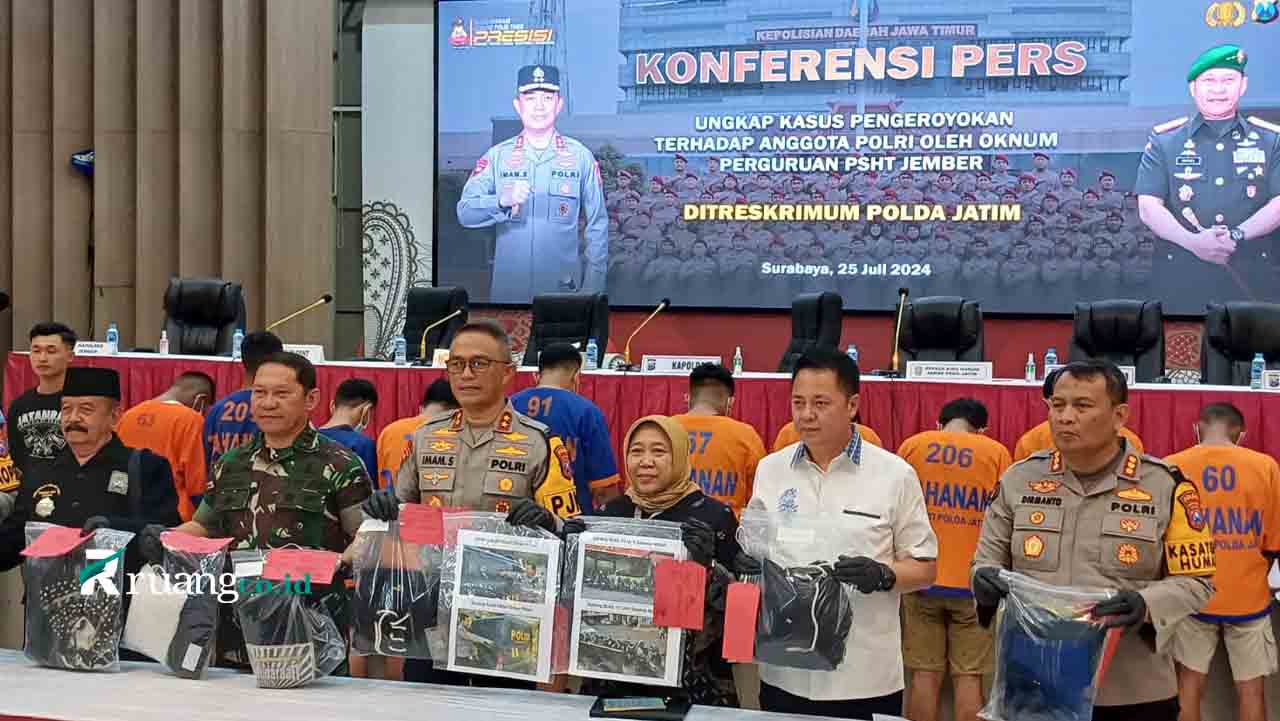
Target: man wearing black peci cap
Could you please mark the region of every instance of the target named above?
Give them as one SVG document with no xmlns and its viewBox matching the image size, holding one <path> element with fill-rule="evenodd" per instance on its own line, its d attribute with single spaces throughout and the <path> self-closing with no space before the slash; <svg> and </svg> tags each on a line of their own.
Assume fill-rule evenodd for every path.
<svg viewBox="0 0 1280 721">
<path fill-rule="evenodd" d="M 120 441 L 113 430 L 120 417 L 120 382 L 116 370 L 97 368 L 70 368 L 67 372 L 61 400 L 61 428 L 67 444 L 48 462 L 34 465 L 21 481 L 14 513 L 0 527 L 0 572 L 15 567 L 21 560 L 19 554 L 25 544 L 24 527 L 28 520 L 82 528 L 86 533 L 103 527 L 139 533 L 148 523 L 176 526 L 181 520 L 177 510 L 177 498 L 168 461 L 146 450 L 131 450 Z"/>
<path fill-rule="evenodd" d="M 551 65 L 531 65 L 520 68 L 513 105 L 522 122 L 522 133 L 490 148 L 476 163 L 456 208 L 460 224 L 469 228 L 495 227 L 496 239 L 489 301 L 527 303 L 534 295 L 550 292 L 603 292 L 608 268 L 608 219 L 599 167 L 591 151 L 583 144 L 558 132 L 555 123 L 565 104 L 560 93 L 560 70 Z M 585 266 L 579 258 L 579 215 L 585 215 Z"/>
</svg>

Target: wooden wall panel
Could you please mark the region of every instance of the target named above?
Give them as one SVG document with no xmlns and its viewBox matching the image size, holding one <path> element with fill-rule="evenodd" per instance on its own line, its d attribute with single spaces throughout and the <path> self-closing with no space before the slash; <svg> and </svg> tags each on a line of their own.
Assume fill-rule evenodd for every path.
<svg viewBox="0 0 1280 721">
<path fill-rule="evenodd" d="M 52 273 L 56 280 L 52 316 L 75 328 L 89 328 L 92 291 L 91 281 L 90 244 L 92 233 L 92 187 L 90 179 L 70 165 L 71 154 L 93 147 L 93 0 L 52 0 L 52 155 L 51 159 L 52 203 Z"/>
<path fill-rule="evenodd" d="M 178 7 L 179 21 L 178 71 L 179 121 L 179 269 L 182 276 L 217 276 L 220 271 L 219 195 L 220 145 L 217 129 L 219 124 L 219 62 L 221 13 L 219 3 L 208 0 L 180 0 Z"/>
<path fill-rule="evenodd" d="M 11 172 L 12 168 L 12 113 L 0 110 L 0 291 L 13 295 L 13 268 Z M 12 33 L 11 16 L 13 3 L 9 0 L 0 0 L 0 102 L 12 102 L 12 76 L 11 71 Z M 14 317 L 11 311 L 0 312 L 0 351 L 13 347 L 14 329 Z M 16 335 L 26 341 L 25 329 Z M 26 347 L 25 341 L 21 346 Z"/>
<path fill-rule="evenodd" d="M 264 227 L 263 99 L 264 85 L 264 0 L 222 0 L 221 69 L 221 150 L 222 154 L 221 195 L 221 265 L 223 277 L 240 282 L 245 289 L 247 328 L 261 328 L 264 324 L 264 250 L 262 242 Z"/>
<path fill-rule="evenodd" d="M 52 7 L 50 0 L 14 0 L 12 7 L 12 176 L 23 180 L 12 185 L 12 216 L 13 258 L 22 264 L 13 279 L 14 327 L 24 331 L 34 324 L 51 316 L 53 291 L 52 261 L 51 144 L 52 67 L 51 54 Z"/>
<path fill-rule="evenodd" d="M 162 298 L 171 276 L 178 275 L 178 139 L 177 6 L 170 0 L 138 0 L 137 11 L 137 181 L 136 312 L 139 344 L 155 347 L 163 320 Z"/>
<path fill-rule="evenodd" d="M 330 198 L 332 59 L 334 13 L 319 11 L 311 0 L 272 0 L 266 5 L 265 172 L 265 232 L 267 279 L 266 318 L 276 318 L 332 290 L 334 249 L 333 216 Z M 291 322 L 280 331 L 292 341 L 322 343 L 332 355 L 333 315 L 332 304 Z M 272 271 L 292 267 L 293 273 Z"/>
<path fill-rule="evenodd" d="M 94 211 L 95 264 L 94 269 L 94 329 L 96 337 L 104 338 L 107 324 L 112 321 L 119 325 L 122 346 L 132 346 L 135 340 L 136 150 L 135 56 L 136 0 L 94 0 L 94 91 L 93 95 L 95 160 Z"/>
</svg>

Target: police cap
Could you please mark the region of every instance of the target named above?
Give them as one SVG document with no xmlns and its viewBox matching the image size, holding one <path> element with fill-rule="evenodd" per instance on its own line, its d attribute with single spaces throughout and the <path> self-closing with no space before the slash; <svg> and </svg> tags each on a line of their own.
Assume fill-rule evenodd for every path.
<svg viewBox="0 0 1280 721">
<path fill-rule="evenodd" d="M 1222 68 L 1234 70 L 1243 73 L 1247 62 L 1246 54 L 1239 46 L 1232 44 L 1223 44 L 1210 49 L 1201 54 L 1192 64 L 1187 75 L 1187 81 L 1192 82 L 1205 72 L 1211 69 Z"/>
<path fill-rule="evenodd" d="M 530 65 L 519 68 L 517 82 L 517 92 L 524 93 L 539 90 L 553 92 L 560 92 L 559 71 L 555 66 L 547 65 Z"/>
</svg>

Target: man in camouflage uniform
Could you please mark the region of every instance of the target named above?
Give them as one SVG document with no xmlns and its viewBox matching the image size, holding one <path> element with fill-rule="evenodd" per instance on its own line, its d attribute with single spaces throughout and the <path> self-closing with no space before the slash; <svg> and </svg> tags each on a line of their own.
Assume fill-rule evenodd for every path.
<svg viewBox="0 0 1280 721">
<path fill-rule="evenodd" d="M 251 411 L 260 431 L 250 443 L 233 448 L 218 458 L 210 471 L 207 490 L 192 519 L 175 530 L 201 537 L 232 537 L 231 551 L 263 550 L 291 546 L 344 553 L 344 561 L 350 563 L 348 548 L 363 518 L 359 507 L 371 494 L 372 483 L 362 461 L 348 448 L 318 433 L 308 418 L 319 399 L 314 366 L 305 358 L 294 353 L 280 352 L 267 356 L 252 378 Z M 223 658 L 241 665 L 247 660 L 239 655 L 240 637 L 234 622 L 223 624 L 218 643 Z M 159 549 L 158 538 L 148 544 L 146 536 L 154 527 L 144 530 L 143 549 Z M 335 599 L 343 594 L 317 589 L 316 595 Z"/>
<path fill-rule="evenodd" d="M 1097 696 L 1093 721 L 1174 721 L 1178 714 L 1174 663 L 1166 651 L 1177 623 L 1203 606 L 1213 592 L 1214 543 L 1196 485 L 1161 460 L 1135 452 L 1118 433 L 1128 419 L 1127 390 L 1124 377 L 1116 366 L 1100 360 L 1069 363 L 1050 384 L 1049 421 L 1056 448 L 1038 452 L 1011 467 L 1001 478 L 996 497 L 986 512 L 974 561 L 973 589 L 980 619 L 988 622 L 1009 589 L 998 570 L 1006 568 L 1052 585 L 1080 588 L 1113 588 L 1119 592 L 1093 607 L 1092 615 L 1108 627 L 1125 628 Z"/>
</svg>

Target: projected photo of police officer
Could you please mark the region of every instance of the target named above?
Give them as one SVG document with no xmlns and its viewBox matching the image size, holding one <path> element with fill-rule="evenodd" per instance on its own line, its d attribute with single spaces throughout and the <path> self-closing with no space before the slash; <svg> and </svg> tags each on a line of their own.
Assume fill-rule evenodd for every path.
<svg viewBox="0 0 1280 721">
<path fill-rule="evenodd" d="M 522 124 L 521 133 L 494 146 L 479 159 L 463 189 L 457 208 L 458 222 L 466 228 L 494 227 L 496 236 L 489 299 L 494 302 L 528 303 L 534 295 L 551 292 L 604 292 L 608 267 L 608 220 L 601 176 L 593 153 L 583 144 L 558 132 L 555 124 L 564 107 L 558 68 L 550 65 L 530 65 L 519 69 L 513 106 Z M 579 217 L 585 217 L 580 244 Z"/>
<path fill-rule="evenodd" d="M 1280 126 L 1240 111 L 1240 102 L 1248 90 L 1247 55 L 1239 46 L 1227 44 L 1208 49 L 1193 62 L 1187 75 L 1189 92 L 1197 108 L 1195 113 L 1155 125 L 1144 150 L 1135 187 L 1141 221 L 1166 244 L 1157 249 L 1155 274 L 1161 290 L 1170 295 L 1190 287 L 1204 289 L 1211 300 L 1280 298 L 1276 285 L 1276 229 L 1280 224 Z"/>
</svg>

